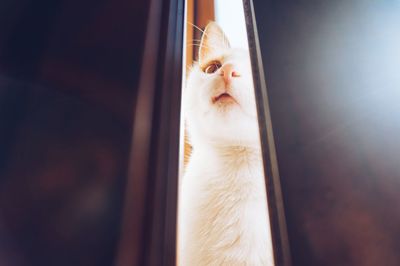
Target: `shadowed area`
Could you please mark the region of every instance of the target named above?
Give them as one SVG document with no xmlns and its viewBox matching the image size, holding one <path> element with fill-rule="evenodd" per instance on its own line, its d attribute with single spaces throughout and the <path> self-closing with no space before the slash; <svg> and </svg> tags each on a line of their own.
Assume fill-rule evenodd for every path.
<svg viewBox="0 0 400 266">
<path fill-rule="evenodd" d="M 131 140 L 132 118 L 142 50 L 147 9 L 147 2 L 120 0 L 115 1 L 9 0 L 0 3 L 0 196 L 0 265 L 14 266 L 47 265 L 83 265 L 112 265 L 117 247 L 121 222 L 121 214 Z"/>
<path fill-rule="evenodd" d="M 254 3 L 268 92 L 287 222 L 290 246 L 293 258 L 293 265 L 399 265 L 400 213 L 398 206 L 400 199 L 400 139 L 400 27 L 400 3 L 396 1 L 315 1 L 311 0 L 297 1 L 256 1 Z"/>
</svg>

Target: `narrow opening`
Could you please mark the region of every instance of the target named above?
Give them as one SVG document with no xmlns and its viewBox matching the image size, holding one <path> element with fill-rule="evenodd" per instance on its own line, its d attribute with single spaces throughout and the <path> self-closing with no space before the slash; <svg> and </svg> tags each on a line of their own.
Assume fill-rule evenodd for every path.
<svg viewBox="0 0 400 266">
<path fill-rule="evenodd" d="M 181 146 L 178 207 L 177 265 L 274 265 L 274 260 L 264 172 L 254 86 L 247 38 L 245 18 L 242 0 L 186 0 L 186 51 L 182 101 Z"/>
</svg>

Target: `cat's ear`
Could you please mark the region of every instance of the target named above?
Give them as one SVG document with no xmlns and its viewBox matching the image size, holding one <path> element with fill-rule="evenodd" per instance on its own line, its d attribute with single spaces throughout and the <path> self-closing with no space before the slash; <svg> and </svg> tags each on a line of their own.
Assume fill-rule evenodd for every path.
<svg viewBox="0 0 400 266">
<path fill-rule="evenodd" d="M 199 52 L 199 62 L 207 60 L 207 58 L 211 57 L 216 54 L 223 49 L 230 48 L 230 44 L 225 34 L 216 22 L 210 22 L 206 27 L 203 33 L 200 45 Z"/>
</svg>

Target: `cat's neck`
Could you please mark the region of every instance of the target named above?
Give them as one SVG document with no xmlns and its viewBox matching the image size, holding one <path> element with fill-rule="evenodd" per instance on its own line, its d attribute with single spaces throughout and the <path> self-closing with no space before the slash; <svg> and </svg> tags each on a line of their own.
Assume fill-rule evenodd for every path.
<svg viewBox="0 0 400 266">
<path fill-rule="evenodd" d="M 261 153 L 261 149 L 259 143 L 251 143 L 237 142 L 227 143 L 205 142 L 194 145 L 194 152 L 199 153 L 203 155 L 208 155 L 211 157 L 218 157 L 219 160 L 226 161 L 234 161 L 238 160 L 241 161 L 244 159 L 249 160 L 253 162 L 259 162 L 262 160 Z"/>
</svg>

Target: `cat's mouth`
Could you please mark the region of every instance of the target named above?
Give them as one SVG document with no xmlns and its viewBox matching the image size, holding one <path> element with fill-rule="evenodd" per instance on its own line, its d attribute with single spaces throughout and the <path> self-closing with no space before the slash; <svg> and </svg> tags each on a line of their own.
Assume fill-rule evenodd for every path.
<svg viewBox="0 0 400 266">
<path fill-rule="evenodd" d="M 236 103 L 236 101 L 229 93 L 225 92 L 213 97 L 212 98 L 212 102 L 213 104 L 217 103 L 222 104 Z"/>
</svg>

